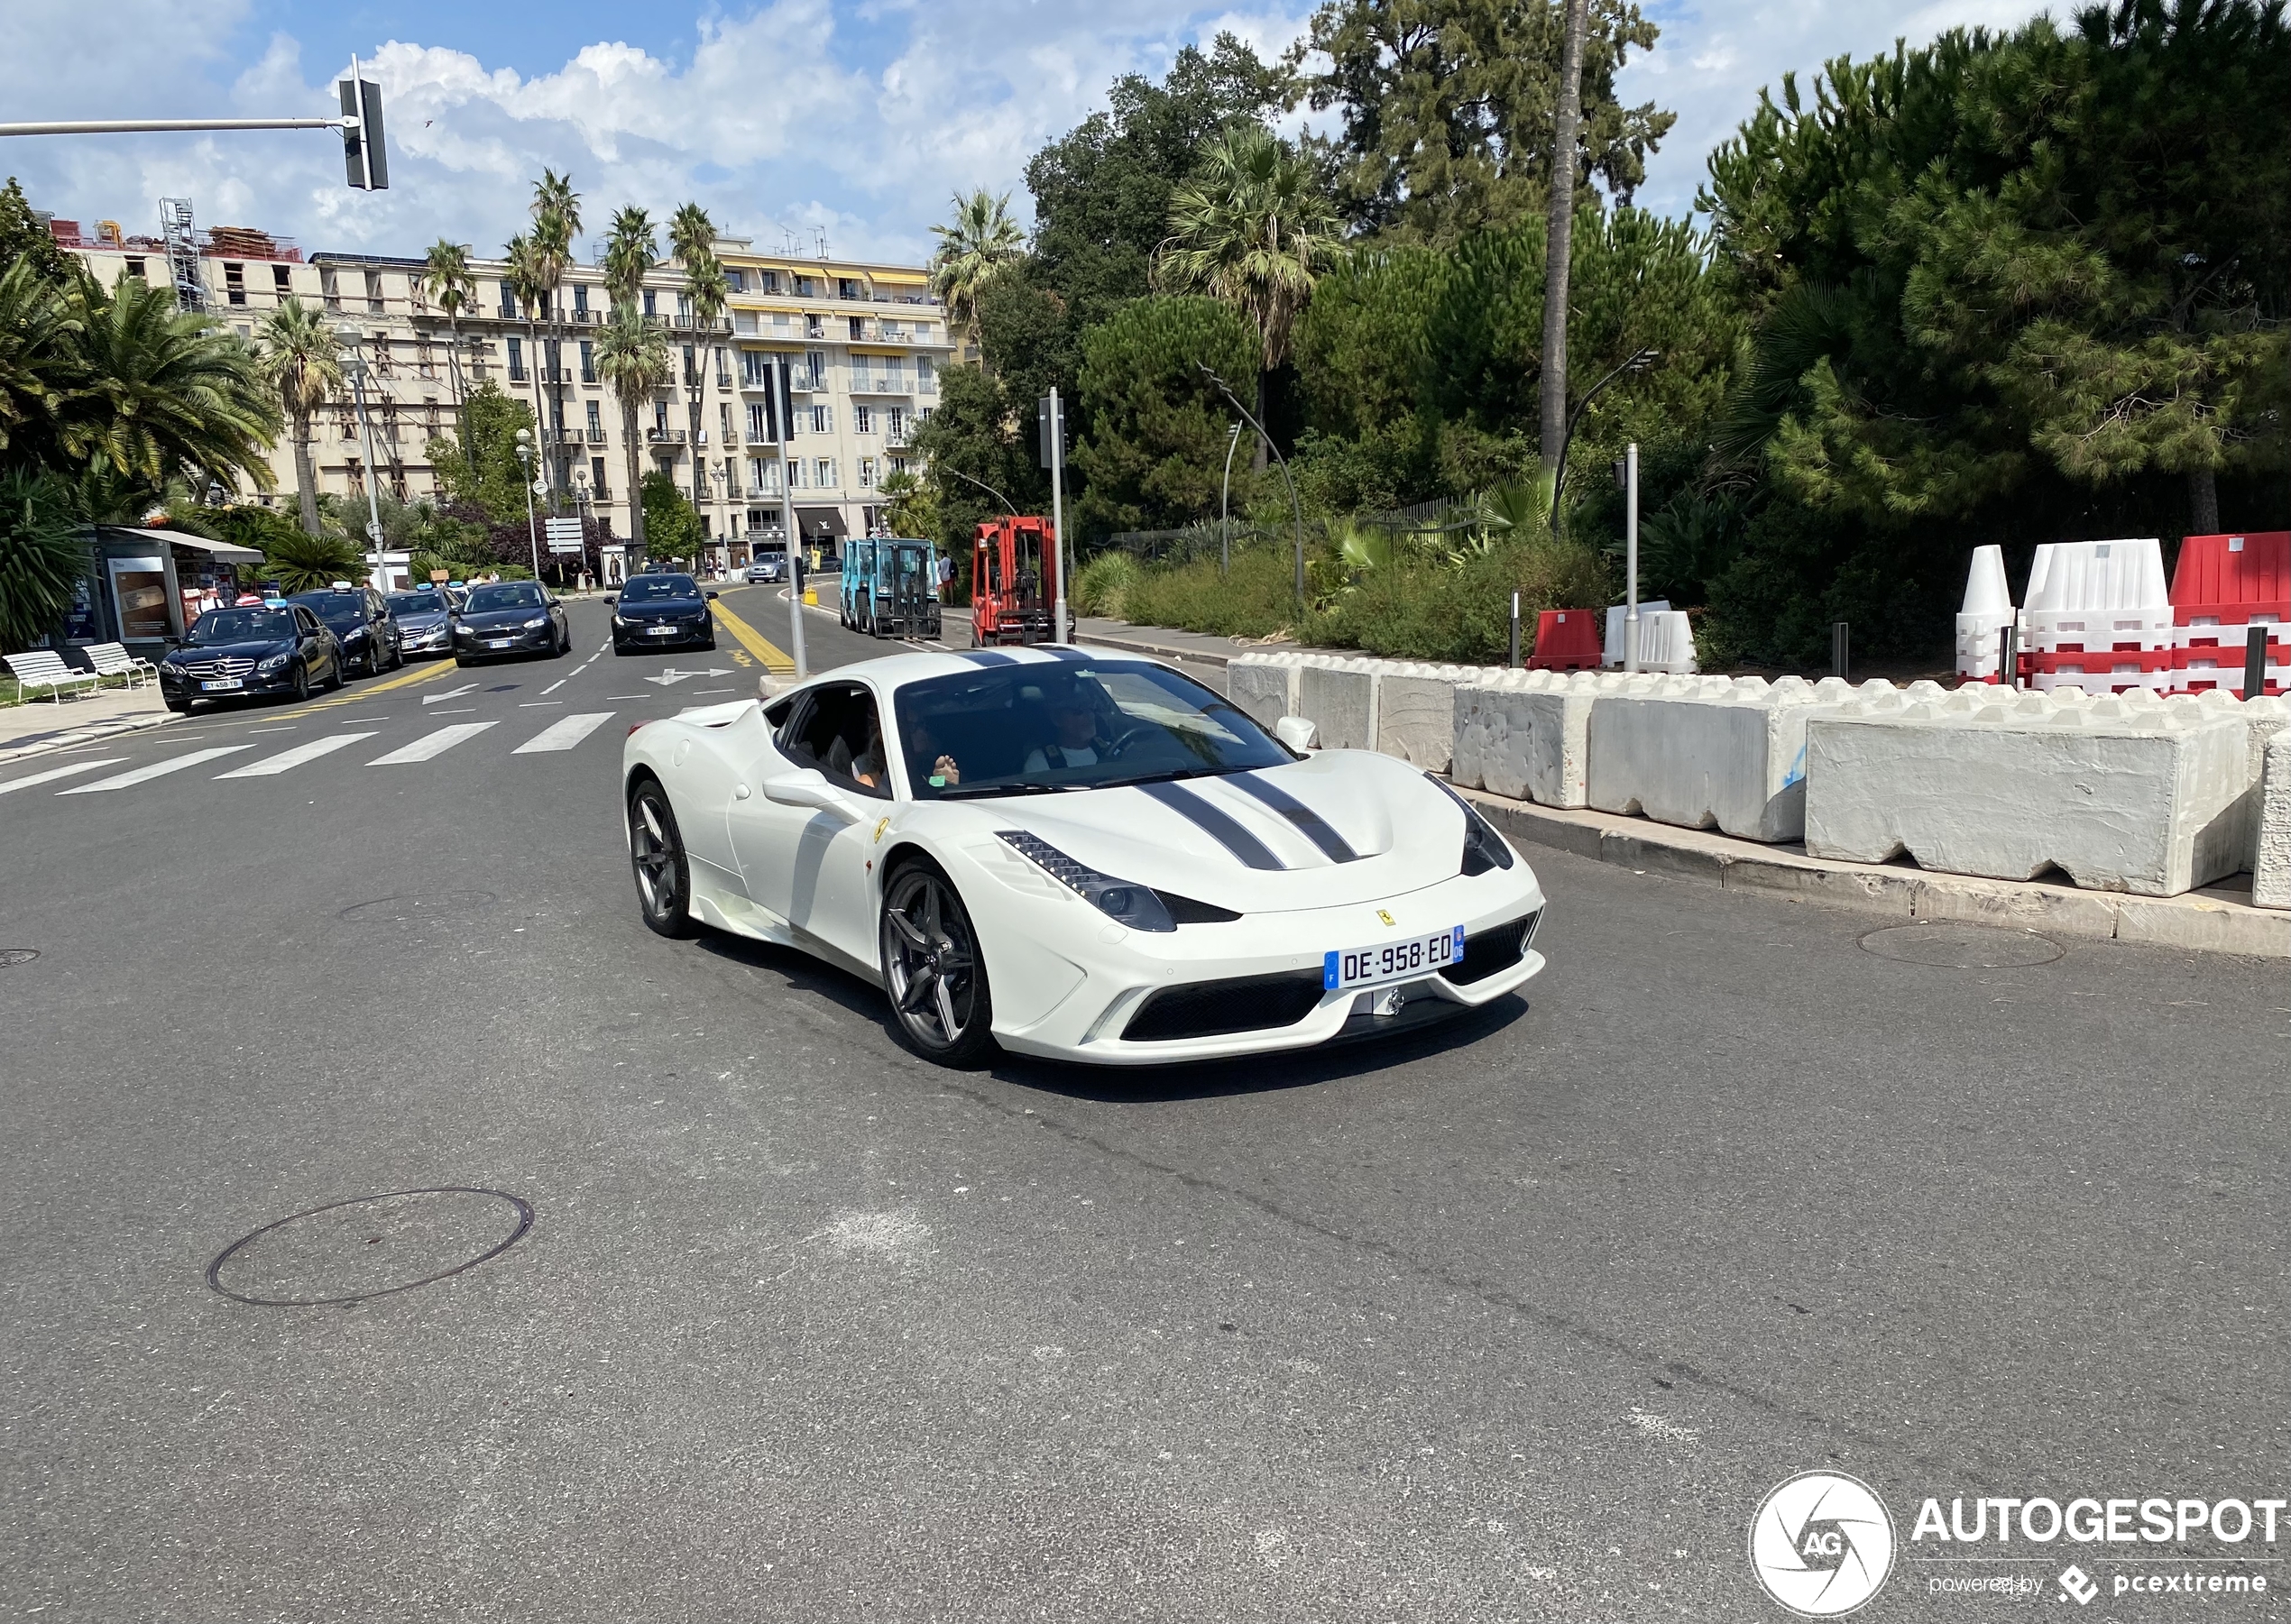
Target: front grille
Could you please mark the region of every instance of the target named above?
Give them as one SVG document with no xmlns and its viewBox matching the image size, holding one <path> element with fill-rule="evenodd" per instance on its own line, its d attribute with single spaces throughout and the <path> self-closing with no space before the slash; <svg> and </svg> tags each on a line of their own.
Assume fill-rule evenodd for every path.
<svg viewBox="0 0 2291 1624">
<path fill-rule="evenodd" d="M 1467 936 L 1463 958 L 1439 972 L 1453 985 L 1468 986 L 1517 965 L 1532 939 L 1541 913 L 1540 909 L 1516 920 Z"/>
<path fill-rule="evenodd" d="M 1157 990 L 1146 1000 L 1127 1024 L 1122 1036 L 1129 1041 L 1168 1041 L 1285 1027 L 1297 1023 L 1319 1004 L 1324 986 L 1320 972 L 1293 972 L 1189 984 Z"/>
<path fill-rule="evenodd" d="M 203 679 L 243 677 L 253 672 L 255 661 L 246 657 L 229 656 L 184 667 L 188 674 Z"/>
</svg>

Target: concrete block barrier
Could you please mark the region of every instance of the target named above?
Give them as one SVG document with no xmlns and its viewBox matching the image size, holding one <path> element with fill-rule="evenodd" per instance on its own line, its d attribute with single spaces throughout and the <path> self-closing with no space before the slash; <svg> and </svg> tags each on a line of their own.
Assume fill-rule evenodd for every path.
<svg viewBox="0 0 2291 1624">
<path fill-rule="evenodd" d="M 2291 910 L 2291 731 L 2278 730 L 2265 748 L 2261 797 L 2253 866 L 2253 904 L 2263 908 Z"/>
<path fill-rule="evenodd" d="M 1809 857 L 1882 864 L 1906 852 L 1926 869 L 2001 879 L 2029 880 L 2056 866 L 2083 888 L 2170 897 L 2240 870 L 2250 859 L 2250 722 L 2236 701 L 2160 700 L 2142 691 L 2090 699 L 2072 688 L 2033 693 L 1971 686 L 1948 693 L 1923 682 L 1899 694 L 1865 693 L 1808 719 L 1804 837 Z"/>
<path fill-rule="evenodd" d="M 1228 665 L 1228 693 L 1234 702 L 1267 728 L 1284 713 L 1313 720 L 1323 748 L 1376 748 L 1435 772 L 1449 771 L 1455 747 L 1455 693 L 1459 687 L 1504 676 L 1501 669 L 1293 652 L 1241 655 Z"/>
<path fill-rule="evenodd" d="M 1462 687 L 1483 681 L 1493 674 L 1485 668 L 1397 662 L 1377 674 L 1376 748 L 1432 772 L 1447 773 L 1450 771 L 1455 739 L 1455 695 Z"/>
<path fill-rule="evenodd" d="M 1800 678 L 1643 677 L 1644 688 L 1601 694 L 1591 708 L 1587 733 L 1587 795 L 1590 807 L 1692 829 L 1716 829 L 1737 838 L 1770 843 L 1797 840 L 1804 832 L 1806 726 L 1811 713 L 1853 699 L 1857 692 L 1839 678 L 1812 684 Z M 1890 684 L 1871 684 L 1890 694 Z"/>
<path fill-rule="evenodd" d="M 1297 713 L 1315 722 L 1323 748 L 1374 748 L 1376 723 L 1376 679 L 1378 661 L 1310 657 L 1298 670 Z"/>
<path fill-rule="evenodd" d="M 1587 729 L 1592 706 L 1606 680 L 1589 671 L 1500 673 L 1488 682 L 1458 685 L 1454 696 L 1455 760 L 1450 773 L 1457 782 L 1502 795 L 1564 809 L 1587 805 Z"/>
<path fill-rule="evenodd" d="M 1293 652 L 1265 655 L 1245 655 L 1230 662 L 1228 667 L 1228 689 L 1229 700 L 1268 730 L 1284 715 L 1297 714 L 1297 675 L 1305 657 Z"/>
</svg>

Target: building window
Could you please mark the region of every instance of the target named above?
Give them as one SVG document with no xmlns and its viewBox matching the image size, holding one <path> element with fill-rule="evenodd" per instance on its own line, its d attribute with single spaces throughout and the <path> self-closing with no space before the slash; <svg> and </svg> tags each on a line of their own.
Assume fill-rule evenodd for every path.
<svg viewBox="0 0 2291 1624">
<path fill-rule="evenodd" d="M 761 352 L 742 349 L 741 355 L 742 387 L 756 388 L 763 387 L 765 382 L 765 356 Z"/>
<path fill-rule="evenodd" d="M 810 408 L 810 431 L 814 434 L 825 435 L 833 432 L 832 406 L 820 405 Z"/>
<path fill-rule="evenodd" d="M 243 307 L 247 302 L 244 286 L 244 264 L 226 262 L 223 267 L 227 304 Z"/>
<path fill-rule="evenodd" d="M 791 459 L 786 463 L 787 484 L 789 491 L 804 489 L 805 485 L 805 465 L 799 460 Z"/>
<path fill-rule="evenodd" d="M 601 502 L 610 500 L 606 472 L 606 460 L 603 457 L 592 457 L 591 462 L 592 485 L 593 500 Z"/>
<path fill-rule="evenodd" d="M 795 278 L 796 297 L 808 298 L 815 296 L 815 286 L 813 277 L 799 275 Z"/>
<path fill-rule="evenodd" d="M 586 428 L 591 441 L 601 442 L 603 436 L 600 402 L 592 399 L 585 402 Z"/>
<path fill-rule="evenodd" d="M 737 268 L 728 268 L 725 272 L 728 289 L 733 292 L 746 292 L 745 271 Z"/>
<path fill-rule="evenodd" d="M 888 458 L 888 473 L 893 475 L 906 474 L 909 471 L 909 462 L 906 457 L 895 457 Z"/>
<path fill-rule="evenodd" d="M 805 337 L 814 339 L 823 338 L 825 335 L 824 317 L 817 314 L 807 314 L 805 318 Z"/>
<path fill-rule="evenodd" d="M 371 335 L 371 344 L 373 355 L 374 368 L 377 376 L 387 378 L 394 375 L 391 344 L 386 333 L 376 333 Z"/>
<path fill-rule="evenodd" d="M 837 484 L 836 464 L 834 459 L 817 459 L 814 463 L 814 473 L 816 486 L 821 489 L 834 489 Z"/>
<path fill-rule="evenodd" d="M 855 405 L 853 411 L 853 429 L 856 434 L 864 436 L 873 433 L 873 410 L 870 407 Z"/>
<path fill-rule="evenodd" d="M 905 408 L 895 407 L 887 409 L 885 430 L 887 439 L 894 445 L 905 443 L 906 428 L 906 412 Z"/>
<path fill-rule="evenodd" d="M 648 317 L 658 316 L 656 289 L 647 288 L 642 290 L 642 312 Z"/>
<path fill-rule="evenodd" d="M 561 355 L 561 341 L 553 338 L 541 341 L 544 364 L 544 381 L 551 382 L 562 382 L 565 377 Z"/>
<path fill-rule="evenodd" d="M 807 352 L 805 362 L 811 387 L 815 390 L 825 387 L 828 377 L 828 366 L 825 353 L 821 351 Z"/>
<path fill-rule="evenodd" d="M 859 484 L 863 489 L 872 489 L 876 482 L 876 460 L 871 457 L 862 457 L 858 461 Z"/>
<path fill-rule="evenodd" d="M 584 284 L 576 284 L 573 289 L 574 302 L 573 308 L 576 314 L 586 314 L 589 310 L 589 288 Z"/>
<path fill-rule="evenodd" d="M 655 418 L 654 428 L 657 435 L 665 438 L 668 428 L 667 407 L 665 402 L 655 400 Z"/>
<path fill-rule="evenodd" d="M 692 295 L 687 292 L 679 292 L 677 296 L 677 317 L 680 324 L 689 324 L 694 320 L 695 309 Z"/>
<path fill-rule="evenodd" d="M 140 280 L 146 280 L 146 261 L 140 257 L 130 257 L 124 261 L 124 275 Z"/>
<path fill-rule="evenodd" d="M 747 436 L 750 443 L 765 443 L 768 439 L 765 408 L 762 402 L 750 402 L 747 408 Z"/>
<path fill-rule="evenodd" d="M 498 316 L 503 319 L 511 319 L 517 316 L 517 307 L 511 286 L 509 282 L 503 281 L 498 287 Z"/>
<path fill-rule="evenodd" d="M 792 336 L 793 322 L 789 313 L 778 312 L 772 315 L 772 325 L 775 336 L 785 338 Z"/>
<path fill-rule="evenodd" d="M 283 296 L 290 292 L 291 284 L 290 268 L 284 264 L 275 264 L 271 267 L 274 294 Z"/>
<path fill-rule="evenodd" d="M 862 300 L 867 297 L 861 282 L 855 279 L 838 279 L 838 297 L 847 300 Z"/>
<path fill-rule="evenodd" d="M 730 404 L 720 403 L 719 430 L 720 445 L 728 447 L 733 441 L 732 414 Z"/>
<path fill-rule="evenodd" d="M 509 378 L 513 381 L 525 381 L 526 378 L 523 342 L 520 337 L 512 335 L 506 338 Z"/>
<path fill-rule="evenodd" d="M 772 294 L 780 292 L 780 274 L 776 271 L 767 270 L 759 272 L 759 279 L 760 291 Z"/>
<path fill-rule="evenodd" d="M 587 385 L 596 383 L 596 375 L 594 368 L 593 344 L 590 341 L 579 341 L 580 381 Z"/>
<path fill-rule="evenodd" d="M 928 358 L 917 356 L 916 361 L 916 388 L 918 393 L 927 395 L 935 393 L 935 379 L 933 362 Z"/>
<path fill-rule="evenodd" d="M 370 313 L 382 313 L 384 308 L 382 277 L 380 271 L 369 271 L 364 273 L 367 305 Z"/>
</svg>

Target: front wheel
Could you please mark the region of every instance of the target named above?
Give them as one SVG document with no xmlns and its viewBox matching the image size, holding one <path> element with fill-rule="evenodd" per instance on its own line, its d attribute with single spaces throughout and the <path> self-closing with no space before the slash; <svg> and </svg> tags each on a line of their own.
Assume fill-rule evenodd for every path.
<svg viewBox="0 0 2291 1624">
<path fill-rule="evenodd" d="M 992 1048 L 990 996 L 986 968 L 971 921 L 952 883 L 934 867 L 917 862 L 899 871 L 888 889 L 879 927 L 879 948 L 884 982 L 901 1037 L 921 1056 L 945 1066 L 974 1064 Z"/>
<path fill-rule="evenodd" d="M 689 932 L 689 865 L 668 797 L 658 782 L 647 782 L 631 796 L 629 804 L 629 830 L 632 867 L 644 922 L 656 933 L 675 939 Z"/>
</svg>

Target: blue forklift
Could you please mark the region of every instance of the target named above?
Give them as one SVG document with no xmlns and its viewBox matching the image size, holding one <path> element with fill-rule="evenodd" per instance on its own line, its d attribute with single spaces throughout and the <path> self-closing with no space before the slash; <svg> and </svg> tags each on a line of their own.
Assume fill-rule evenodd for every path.
<svg viewBox="0 0 2291 1624">
<path fill-rule="evenodd" d="M 840 617 L 844 627 L 877 637 L 938 638 L 942 628 L 938 586 L 939 555 L 932 542 L 912 538 L 870 537 L 846 541 L 842 563 Z"/>
</svg>

